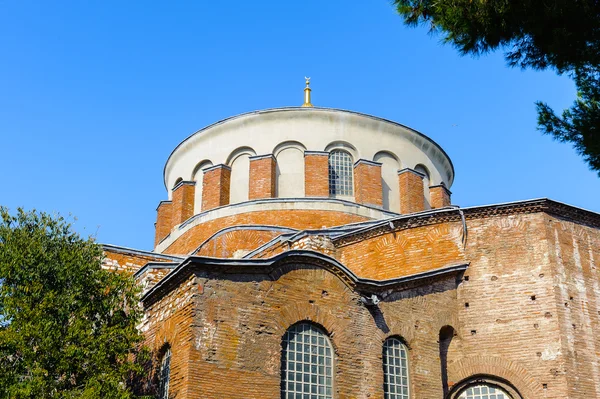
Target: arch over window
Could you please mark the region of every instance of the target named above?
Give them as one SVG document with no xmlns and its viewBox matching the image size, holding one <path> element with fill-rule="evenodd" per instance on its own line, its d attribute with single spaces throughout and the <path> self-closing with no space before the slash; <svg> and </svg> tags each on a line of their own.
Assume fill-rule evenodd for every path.
<svg viewBox="0 0 600 399">
<path fill-rule="evenodd" d="M 170 372 L 171 354 L 171 349 L 167 348 L 162 357 L 159 374 L 158 399 L 168 399 L 169 393 Z"/>
<path fill-rule="evenodd" d="M 408 361 L 408 351 L 406 345 L 398 338 L 392 337 L 385 340 L 383 347 L 384 388 L 384 399 L 410 399 L 410 387 Z"/>
<path fill-rule="evenodd" d="M 329 339 L 323 330 L 307 321 L 291 326 L 283 336 L 282 345 L 281 376 L 281 399 L 307 398 L 312 399 L 333 399 L 333 349 Z"/>
<path fill-rule="evenodd" d="M 510 395 L 502 389 L 500 387 L 488 384 L 480 384 L 476 385 L 473 385 L 465 389 L 458 397 L 458 399 L 513 399 Z"/>
<path fill-rule="evenodd" d="M 420 164 L 419 164 L 415 166 L 415 171 L 416 171 L 425 175 L 423 179 L 423 185 L 425 204 L 425 209 L 431 209 L 430 200 L 430 196 L 429 187 L 431 183 L 430 182 L 430 175 L 429 171 L 424 165 Z"/>
<path fill-rule="evenodd" d="M 381 151 L 376 153 L 373 160 L 382 164 L 381 168 L 382 182 L 382 187 L 383 209 L 395 212 L 400 212 L 400 199 L 398 173 L 400 169 L 400 163 L 397 157 L 393 154 L 387 151 Z"/>
<path fill-rule="evenodd" d="M 305 148 L 301 143 L 290 141 L 279 144 L 272 152 L 276 158 L 276 196 L 279 198 L 293 198 L 304 197 L 305 193 L 305 177 L 304 154 Z"/>
<path fill-rule="evenodd" d="M 232 152 L 227 161 L 231 168 L 230 185 L 230 204 L 232 204 L 247 201 L 249 197 L 249 184 L 250 156 L 256 155 L 253 149 L 246 147 L 241 147 Z"/>
<path fill-rule="evenodd" d="M 351 155 L 347 151 L 335 149 L 330 152 L 328 164 L 329 168 L 329 194 L 334 197 L 339 196 L 353 196 L 353 160 Z"/>
<path fill-rule="evenodd" d="M 206 160 L 197 164 L 192 174 L 192 180 L 196 183 L 195 187 L 194 206 L 194 214 L 201 212 L 202 203 L 203 183 L 204 169 L 205 169 L 213 165 L 211 161 Z"/>
</svg>

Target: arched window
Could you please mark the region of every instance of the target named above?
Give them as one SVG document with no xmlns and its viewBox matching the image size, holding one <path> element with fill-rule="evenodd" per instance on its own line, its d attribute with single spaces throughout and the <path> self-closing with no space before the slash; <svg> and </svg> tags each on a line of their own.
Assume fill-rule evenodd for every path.
<svg viewBox="0 0 600 399">
<path fill-rule="evenodd" d="M 471 386 L 462 392 L 458 397 L 458 399 L 511 399 L 511 397 L 504 391 L 501 388 L 486 384 L 481 384 L 477 385 Z"/>
<path fill-rule="evenodd" d="M 162 358 L 159 375 L 158 399 L 168 399 L 169 392 L 170 372 L 171 353 L 171 349 L 169 347 L 165 352 Z"/>
<path fill-rule="evenodd" d="M 283 337 L 281 371 L 282 375 L 281 390 L 281 399 L 333 399 L 333 350 L 329 339 L 321 329 L 309 323 L 299 323 L 289 328 Z"/>
<path fill-rule="evenodd" d="M 397 338 L 392 337 L 387 339 L 384 343 L 383 350 L 384 386 L 384 399 L 409 399 L 409 382 L 408 355 L 406 346 Z"/>
<path fill-rule="evenodd" d="M 352 157 L 348 152 L 341 150 L 332 150 L 329 155 L 329 159 L 328 163 L 329 167 L 329 194 L 332 196 L 353 196 L 353 162 Z"/>
</svg>

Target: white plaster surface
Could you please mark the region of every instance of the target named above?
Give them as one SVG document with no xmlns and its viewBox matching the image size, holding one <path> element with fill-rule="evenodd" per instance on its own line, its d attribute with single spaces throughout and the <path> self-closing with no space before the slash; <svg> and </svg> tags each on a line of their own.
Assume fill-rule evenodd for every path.
<svg viewBox="0 0 600 399">
<path fill-rule="evenodd" d="M 290 141 L 296 142 L 309 151 L 321 151 L 341 145 L 350 147 L 356 160 L 361 159 L 373 160 L 376 153 L 386 151 L 392 154 L 399 160 L 400 168 L 413 168 L 420 163 L 430 171 L 430 183 L 434 186 L 443 182 L 450 188 L 454 177 L 450 160 L 437 144 L 427 137 L 411 129 L 399 124 L 372 116 L 335 109 L 294 107 L 258 111 L 233 117 L 216 123 L 195 133 L 182 142 L 174 151 L 166 163 L 164 176 L 166 187 L 172 187 L 175 181 L 180 177 L 186 180 L 192 179 L 194 170 L 201 160 L 210 160 L 213 165 L 235 161 L 233 155 L 242 150 L 261 155 L 273 153 L 282 143 Z M 289 187 L 282 192 L 289 192 Z"/>
</svg>

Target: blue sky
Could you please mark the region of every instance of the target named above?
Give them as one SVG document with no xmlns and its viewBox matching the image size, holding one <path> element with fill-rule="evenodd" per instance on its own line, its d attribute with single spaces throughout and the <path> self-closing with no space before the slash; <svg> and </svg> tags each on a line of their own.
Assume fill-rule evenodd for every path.
<svg viewBox="0 0 600 399">
<path fill-rule="evenodd" d="M 259 2 L 151 1 L 54 1 L 0 0 L 0 183 L 0 204 L 13 209 L 19 206 L 77 216 L 76 229 L 84 235 L 95 235 L 99 241 L 144 249 L 152 249 L 156 205 L 167 196 L 162 180 L 163 165 L 173 148 L 189 134 L 220 119 L 252 110 L 302 104 L 304 76 L 312 77 L 313 103 L 318 106 L 348 109 L 391 119 L 419 130 L 441 144 L 454 162 L 457 177 L 452 188 L 454 204 L 468 206 L 544 197 L 600 212 L 598 176 L 590 171 L 569 145 L 558 143 L 536 131 L 535 100 L 544 100 L 559 110 L 570 105 L 576 93 L 570 80 L 552 73 L 508 69 L 500 52 L 475 59 L 462 56 L 423 29 L 406 28 L 388 0 L 356 1 L 263 1 Z"/>
</svg>

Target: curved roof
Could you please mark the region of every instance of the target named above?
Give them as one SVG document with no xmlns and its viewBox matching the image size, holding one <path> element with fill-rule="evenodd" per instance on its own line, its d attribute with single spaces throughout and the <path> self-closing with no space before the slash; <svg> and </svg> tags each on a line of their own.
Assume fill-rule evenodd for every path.
<svg viewBox="0 0 600 399">
<path fill-rule="evenodd" d="M 170 154 L 164 166 L 163 173 L 165 188 L 167 188 L 167 169 L 172 161 L 175 154 L 189 143 L 196 137 L 200 135 L 207 134 L 212 130 L 225 124 L 231 123 L 235 121 L 242 123 L 244 119 L 247 119 L 262 115 L 281 112 L 302 112 L 307 113 L 322 112 L 336 114 L 344 114 L 363 118 L 366 123 L 372 122 L 375 124 L 387 124 L 391 127 L 398 127 L 431 144 L 443 157 L 449 168 L 448 187 L 452 185 L 454 177 L 454 167 L 450 158 L 440 145 L 430 138 L 422 133 L 414 129 L 402 124 L 383 118 L 358 112 L 333 108 L 311 107 L 281 107 L 248 112 L 223 119 L 207 126 L 195 132 L 182 141 Z"/>
</svg>

